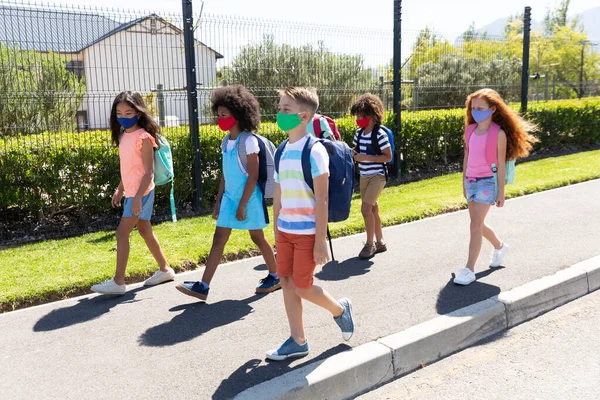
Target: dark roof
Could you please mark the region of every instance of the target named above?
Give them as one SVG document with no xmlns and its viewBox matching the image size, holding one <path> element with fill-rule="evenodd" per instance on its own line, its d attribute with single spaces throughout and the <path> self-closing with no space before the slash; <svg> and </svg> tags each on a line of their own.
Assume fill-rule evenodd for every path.
<svg viewBox="0 0 600 400">
<path fill-rule="evenodd" d="M 178 32 L 182 30 L 154 14 L 143 17 L 124 23 L 120 23 L 103 16 L 95 14 L 79 13 L 64 11 L 56 11 L 40 9 L 0 6 L 0 43 L 17 43 L 22 50 L 32 50 L 45 52 L 49 51 L 63 53 L 78 53 L 95 44 L 119 32 L 127 29 L 152 17 L 159 19 L 162 23 L 167 24 Z M 216 58 L 224 58 L 220 53 L 208 48 L 216 54 Z"/>
</svg>

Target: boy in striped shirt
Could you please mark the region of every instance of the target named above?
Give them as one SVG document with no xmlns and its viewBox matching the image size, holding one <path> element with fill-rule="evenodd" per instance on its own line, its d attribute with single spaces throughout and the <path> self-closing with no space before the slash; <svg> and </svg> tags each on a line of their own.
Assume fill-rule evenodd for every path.
<svg viewBox="0 0 600 400">
<path fill-rule="evenodd" d="M 301 158 L 310 136 L 307 132 L 307 125 L 311 124 L 318 105 L 318 97 L 313 89 L 298 87 L 289 87 L 280 91 L 279 111 L 277 115 L 277 123 L 280 128 L 288 133 L 289 140 L 284 142 L 278 170 L 275 174 L 276 185 L 273 210 L 274 214 L 274 229 L 277 252 L 277 275 L 280 279 L 283 291 L 285 307 L 291 332 L 290 336 L 279 348 L 267 351 L 267 358 L 278 361 L 293 357 L 300 357 L 308 354 L 309 348 L 304 329 L 302 299 L 307 300 L 329 311 L 341 329 L 344 340 L 349 340 L 354 331 L 351 303 L 346 297 L 338 301 L 320 287 L 313 285 L 313 275 L 317 264 L 325 264 L 329 259 L 326 238 L 328 211 L 329 156 L 324 146 L 320 143 L 314 143 L 310 151 L 310 169 L 313 179 L 314 192 L 304 180 Z"/>
<path fill-rule="evenodd" d="M 353 143 L 353 150 L 354 160 L 358 162 L 360 174 L 360 191 L 362 202 L 361 210 L 365 224 L 367 240 L 358 257 L 365 260 L 372 257 L 377 253 L 386 251 L 387 247 L 383 239 L 382 224 L 379 214 L 378 199 L 386 183 L 387 172 L 385 163 L 390 162 L 392 158 L 391 148 L 387 134 L 381 127 L 384 116 L 384 109 L 382 101 L 375 95 L 367 93 L 359 97 L 357 101 L 351 106 L 351 114 L 357 118 L 356 122 L 359 127 L 355 135 Z M 374 147 L 374 139 L 378 145 Z M 376 134 L 376 138 L 371 137 Z"/>
</svg>

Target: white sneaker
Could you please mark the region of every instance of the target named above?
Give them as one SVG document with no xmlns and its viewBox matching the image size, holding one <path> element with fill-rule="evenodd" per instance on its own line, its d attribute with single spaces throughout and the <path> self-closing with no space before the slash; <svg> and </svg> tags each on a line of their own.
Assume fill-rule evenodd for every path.
<svg viewBox="0 0 600 400">
<path fill-rule="evenodd" d="M 166 272 L 159 270 L 156 272 L 149 278 L 145 281 L 144 282 L 144 286 L 152 286 L 160 284 L 165 282 L 174 280 L 175 276 L 175 273 L 172 268 L 168 268 L 170 269 Z"/>
<path fill-rule="evenodd" d="M 117 285 L 114 279 L 110 279 L 103 282 L 99 284 L 92 286 L 91 290 L 97 293 L 102 294 L 110 294 L 121 295 L 125 294 L 126 290 L 126 285 Z"/>
<path fill-rule="evenodd" d="M 468 285 L 476 280 L 476 276 L 472 271 L 467 268 L 461 268 L 456 276 L 453 281 L 455 284 L 462 285 Z"/>
<path fill-rule="evenodd" d="M 490 267 L 495 268 L 501 266 L 502 263 L 505 256 L 509 250 L 509 248 L 507 244 L 503 242 L 501 248 L 499 249 L 493 249 L 490 263 Z"/>
</svg>

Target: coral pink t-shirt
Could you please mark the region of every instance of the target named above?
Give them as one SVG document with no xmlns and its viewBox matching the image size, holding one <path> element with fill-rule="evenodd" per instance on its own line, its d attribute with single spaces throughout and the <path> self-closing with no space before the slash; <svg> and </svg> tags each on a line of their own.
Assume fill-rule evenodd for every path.
<svg viewBox="0 0 600 400">
<path fill-rule="evenodd" d="M 145 172 L 142 156 L 142 151 L 143 141 L 147 139 L 150 140 L 153 147 L 158 148 L 155 140 L 145 129 L 140 129 L 133 132 L 124 132 L 121 137 L 119 145 L 119 151 L 121 179 L 123 183 L 125 192 L 125 197 L 129 198 L 134 197 L 138 191 Z M 150 193 L 155 188 L 153 175 L 151 181 L 143 196 Z"/>
<path fill-rule="evenodd" d="M 467 165 L 466 177 L 473 178 L 492 177 L 493 173 L 491 168 L 486 159 L 486 142 L 488 134 L 479 135 L 474 132 L 470 135 L 469 146 Z"/>
</svg>

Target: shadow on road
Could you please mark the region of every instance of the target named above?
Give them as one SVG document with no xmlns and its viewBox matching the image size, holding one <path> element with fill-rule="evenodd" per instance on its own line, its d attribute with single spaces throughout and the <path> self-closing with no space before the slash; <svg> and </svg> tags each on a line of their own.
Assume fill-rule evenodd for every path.
<svg viewBox="0 0 600 400">
<path fill-rule="evenodd" d="M 87 297 L 79 300 L 78 303 L 72 306 L 53 310 L 38 320 L 33 328 L 33 332 L 42 332 L 55 330 L 90 321 L 95 319 L 110 311 L 114 307 L 120 304 L 134 303 L 141 300 L 135 300 L 136 293 L 145 288 L 140 287 L 129 291 L 128 290 L 124 296 L 101 295 L 89 298 Z"/>
<path fill-rule="evenodd" d="M 169 321 L 150 328 L 139 337 L 138 343 L 143 346 L 154 346 L 159 347 L 166 346 L 170 346 L 191 340 L 213 329 L 221 327 L 242 319 L 255 310 L 249 305 L 253 302 L 265 296 L 263 295 L 255 295 L 243 300 L 225 300 L 215 303 L 196 302 L 178 306 L 171 308 L 169 311 L 173 312 L 184 311 L 174 317 Z"/>
<path fill-rule="evenodd" d="M 292 366 L 292 363 L 299 361 L 295 359 L 276 362 L 271 362 L 261 365 L 262 360 L 256 359 L 249 360 L 241 366 L 227 378 L 223 380 L 211 398 L 217 400 L 229 399 L 249 388 L 289 372 L 320 361 L 342 352 L 351 350 L 351 347 L 345 344 L 339 344 L 339 345 L 326 351 L 318 356 L 304 363 Z"/>
<path fill-rule="evenodd" d="M 321 270 L 315 274 L 315 277 L 321 280 L 328 281 L 337 281 L 346 279 L 353 276 L 359 276 L 367 274 L 370 270 L 371 266 L 374 264 L 372 260 L 362 260 L 357 257 L 354 257 L 346 260 L 340 263 L 339 261 L 332 261 L 324 265 Z"/>
<path fill-rule="evenodd" d="M 476 273 L 477 280 L 467 286 L 461 286 L 453 283 L 454 275 L 440 291 L 437 298 L 436 307 L 437 313 L 441 315 L 447 314 L 497 295 L 502 291 L 499 287 L 478 281 L 480 279 L 505 267 L 497 267 L 499 268 L 490 269 Z"/>
</svg>

